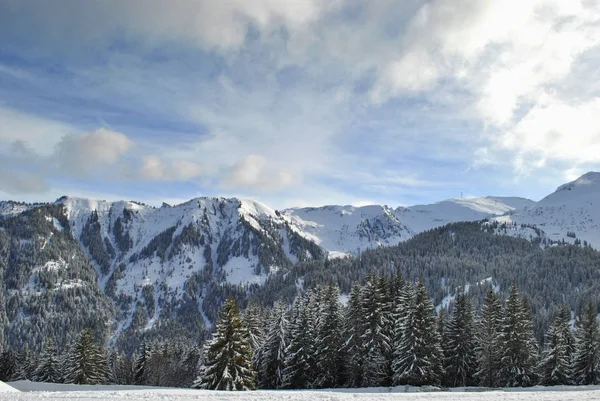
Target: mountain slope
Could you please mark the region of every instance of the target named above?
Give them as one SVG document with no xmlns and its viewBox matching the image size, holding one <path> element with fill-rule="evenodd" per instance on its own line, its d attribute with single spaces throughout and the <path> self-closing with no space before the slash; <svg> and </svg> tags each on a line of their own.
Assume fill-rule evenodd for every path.
<svg viewBox="0 0 600 401">
<path fill-rule="evenodd" d="M 543 230 L 545 237 L 553 241 L 565 241 L 573 244 L 576 239 L 586 242 L 596 248 L 600 248 L 600 172 L 589 172 L 576 180 L 558 187 L 556 191 L 532 205 L 523 207 L 496 219 L 499 222 L 519 225 L 529 225 Z"/>
</svg>

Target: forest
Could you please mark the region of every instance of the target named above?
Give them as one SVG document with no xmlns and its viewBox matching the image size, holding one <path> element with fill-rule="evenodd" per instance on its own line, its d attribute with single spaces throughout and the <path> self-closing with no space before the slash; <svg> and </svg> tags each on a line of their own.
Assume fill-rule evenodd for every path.
<svg viewBox="0 0 600 401">
<path fill-rule="evenodd" d="M 0 356 L 0 381 L 22 380 L 83 384 L 129 384 L 231 390 L 272 389 L 305 389 L 409 385 L 455 387 L 473 386 L 496 387 L 523 387 L 535 385 L 600 384 L 600 335 L 595 303 L 590 301 L 576 318 L 573 329 L 568 306 L 564 305 L 552 318 L 542 347 L 534 337 L 532 308 L 514 285 L 504 301 L 489 285 L 480 310 L 476 310 L 467 291 L 458 293 L 448 308 L 435 308 L 422 278 L 416 282 L 403 279 L 400 270 L 387 275 L 369 271 L 365 285 L 354 284 L 346 303 L 341 302 L 340 288 L 332 284 L 318 286 L 297 295 L 291 306 L 279 299 L 271 308 L 254 301 L 242 312 L 233 297 L 228 297 L 221 310 L 212 337 L 201 346 L 189 344 L 183 339 L 149 343 L 143 342 L 131 357 L 108 349 L 95 339 L 91 329 L 84 329 L 63 353 L 58 353 L 52 338 L 48 338 L 39 357 L 27 349 L 17 352 L 7 348 Z"/>
</svg>

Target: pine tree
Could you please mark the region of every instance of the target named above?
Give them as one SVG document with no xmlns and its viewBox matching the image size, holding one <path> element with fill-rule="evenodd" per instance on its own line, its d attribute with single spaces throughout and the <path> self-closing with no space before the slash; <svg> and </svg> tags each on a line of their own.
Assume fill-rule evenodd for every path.
<svg viewBox="0 0 600 401">
<path fill-rule="evenodd" d="M 252 353 L 249 333 L 243 321 L 234 298 L 230 296 L 223 305 L 220 319 L 217 324 L 213 339 L 205 344 L 205 350 L 203 375 L 200 379 L 200 388 L 215 390 L 255 390 L 255 372 L 252 366 Z"/>
<path fill-rule="evenodd" d="M 323 290 L 322 305 L 320 313 L 321 319 L 317 328 L 317 333 L 314 350 L 316 351 L 314 359 L 315 361 L 316 379 L 312 385 L 316 388 L 331 388 L 341 386 L 343 377 L 343 363 L 342 348 L 343 344 L 342 335 L 342 320 L 340 312 L 339 297 L 339 289 L 331 284 Z"/>
<path fill-rule="evenodd" d="M 269 320 L 266 338 L 262 351 L 262 357 L 261 368 L 259 372 L 259 377 L 260 387 L 272 389 L 280 388 L 283 384 L 283 376 L 285 365 L 287 342 L 288 344 L 288 328 L 287 309 L 286 304 L 282 301 L 277 301 L 274 306 Z"/>
<path fill-rule="evenodd" d="M 362 311 L 362 291 L 361 286 L 357 283 L 352 288 L 349 299 L 344 321 L 344 334 L 345 342 L 343 346 L 346 356 L 345 366 L 346 378 L 345 382 L 347 387 L 360 387 L 363 381 L 363 361 L 364 357 L 362 343 L 361 339 L 364 332 L 364 325 Z"/>
<path fill-rule="evenodd" d="M 525 302 L 521 299 L 516 286 L 512 285 L 503 313 L 502 328 L 500 335 L 500 347 L 501 351 L 500 368 L 499 374 L 502 385 L 510 387 L 520 386 L 521 387 L 534 385 L 537 380 L 537 363 L 538 347 L 534 336 L 532 323 L 530 314 Z"/>
<path fill-rule="evenodd" d="M 405 384 L 418 386 L 425 385 L 440 385 L 443 372 L 443 355 L 440 336 L 436 328 L 436 319 L 435 310 L 431 301 L 427 295 L 423 279 L 420 279 L 417 286 L 412 309 L 409 309 L 408 315 L 403 326 L 403 331 L 394 366 L 394 383 L 399 384 Z"/>
<path fill-rule="evenodd" d="M 564 305 L 554 319 L 546 334 L 546 346 L 539 369 L 541 377 L 540 382 L 544 385 L 565 385 L 570 383 L 570 379 L 572 359 L 575 348 L 575 339 L 569 323 L 570 313 L 566 305 Z"/>
<path fill-rule="evenodd" d="M 583 385 L 596 384 L 600 384 L 600 340 L 599 327 L 596 307 L 591 299 L 588 303 L 585 313 L 579 316 L 576 326 L 576 333 L 575 354 L 573 360 L 572 377 L 574 383 Z"/>
<path fill-rule="evenodd" d="M 258 371 L 260 364 L 260 351 L 264 343 L 265 339 L 266 311 L 264 307 L 257 302 L 250 302 L 244 313 L 244 319 L 245 323 L 248 328 L 250 336 L 253 355 L 253 365 L 255 370 Z"/>
<path fill-rule="evenodd" d="M 474 376 L 477 370 L 477 359 L 475 351 L 475 338 L 474 315 L 471 304 L 464 293 L 457 293 L 451 317 L 445 328 L 444 339 L 444 363 L 446 382 L 449 386 L 455 387 L 466 386 L 471 386 L 475 384 L 475 380 Z"/>
<path fill-rule="evenodd" d="M 65 380 L 66 383 L 79 384 L 103 384 L 107 381 L 108 371 L 108 364 L 103 350 L 95 344 L 92 331 L 89 327 L 81 333 L 72 348 L 67 361 Z"/>
<path fill-rule="evenodd" d="M 500 342 L 501 316 L 502 308 L 495 292 L 491 288 L 486 295 L 482 311 L 482 319 L 478 330 L 476 351 L 479 368 L 475 375 L 479 380 L 480 386 L 493 387 L 499 384 L 498 377 L 500 353 Z"/>
<path fill-rule="evenodd" d="M 392 339 L 387 336 L 386 326 L 391 323 L 386 321 L 385 300 L 386 295 L 379 284 L 377 278 L 372 271 L 368 277 L 363 293 L 363 302 L 362 311 L 364 322 L 364 331 L 361 336 L 363 357 L 363 379 L 362 386 L 367 387 L 378 386 L 383 384 L 387 377 L 386 358 L 387 353 L 391 351 L 391 345 Z"/>
<path fill-rule="evenodd" d="M 140 345 L 138 352 L 136 356 L 134 356 L 133 379 L 133 383 L 137 385 L 141 385 L 146 384 L 148 372 L 147 371 L 147 361 L 151 358 L 152 354 L 151 348 L 149 344 L 144 340 Z"/>
<path fill-rule="evenodd" d="M 314 366 L 314 339 L 311 335 L 311 318 L 309 315 L 308 300 L 300 294 L 296 298 L 292 309 L 289 333 L 289 342 L 285 353 L 286 355 L 282 387 L 289 389 L 309 388 L 312 380 L 312 374 L 311 370 Z"/>
<path fill-rule="evenodd" d="M 38 366 L 34 374 L 35 381 L 52 383 L 56 383 L 59 381 L 60 377 L 58 362 L 54 340 L 51 336 L 46 342 L 43 349 Z"/>
</svg>

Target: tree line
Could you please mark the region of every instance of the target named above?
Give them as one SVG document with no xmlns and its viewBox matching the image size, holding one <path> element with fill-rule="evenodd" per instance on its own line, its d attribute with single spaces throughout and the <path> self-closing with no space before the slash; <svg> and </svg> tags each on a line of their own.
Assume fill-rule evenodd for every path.
<svg viewBox="0 0 600 401">
<path fill-rule="evenodd" d="M 423 279 L 416 283 L 403 279 L 398 271 L 388 276 L 369 272 L 365 285 L 355 284 L 347 298 L 342 301 L 339 288 L 332 284 L 299 293 L 291 306 L 279 300 L 270 308 L 256 302 L 250 303 L 242 314 L 232 296 L 223 305 L 212 339 L 200 347 L 175 338 L 160 342 L 143 342 L 131 357 L 109 349 L 96 339 L 91 329 L 84 329 L 72 344 L 59 353 L 52 338 L 48 338 L 39 356 L 25 348 L 18 353 L 6 348 L 0 355 L 0 381 L 25 380 L 81 384 L 127 384 L 232 390 L 256 389 L 294 389 L 409 385 L 458 387 L 467 386 L 493 387 L 600 383 L 600 337 L 595 303 L 590 301 L 571 326 L 571 311 L 566 305 L 553 317 L 542 348 L 535 339 L 530 306 L 513 285 L 505 302 L 489 287 L 478 314 L 467 291 L 457 291 L 453 302 L 436 311 Z"/>
<path fill-rule="evenodd" d="M 492 288 L 487 291 L 480 313 L 476 314 L 468 294 L 458 290 L 449 314 L 442 308 L 437 314 L 422 279 L 415 283 L 403 280 L 399 272 L 387 277 L 370 273 L 364 286 L 354 285 L 345 306 L 340 302 L 339 289 L 333 285 L 322 286 L 297 296 L 290 309 L 284 301 L 277 301 L 270 310 L 257 304 L 250 304 L 242 317 L 233 298 L 229 298 L 224 305 L 213 339 L 205 344 L 200 373 L 193 386 L 206 389 L 239 390 L 259 388 L 278 389 L 391 386 L 399 385 L 460 387 L 466 386 L 507 387 L 541 385 L 600 384 L 600 337 L 595 303 L 591 301 L 577 318 L 573 331 L 569 309 L 565 306 L 557 313 L 545 335 L 545 346 L 541 349 L 534 335 L 531 309 L 514 285 L 503 304 Z"/>
</svg>

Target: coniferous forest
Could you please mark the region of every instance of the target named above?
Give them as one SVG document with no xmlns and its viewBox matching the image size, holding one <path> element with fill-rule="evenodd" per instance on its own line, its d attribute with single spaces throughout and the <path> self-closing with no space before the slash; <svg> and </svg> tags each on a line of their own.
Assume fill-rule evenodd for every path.
<svg viewBox="0 0 600 401">
<path fill-rule="evenodd" d="M 97 340 L 90 329 L 83 330 L 62 354 L 58 352 L 52 338 L 47 339 L 39 356 L 25 348 L 19 352 L 5 350 L 0 357 L 0 381 L 23 380 L 80 384 L 130 384 L 228 390 L 277 389 L 301 389 L 411 385 L 455 387 L 474 386 L 499 387 L 519 387 L 537 385 L 600 384 L 600 336 L 596 305 L 590 301 L 574 320 L 574 329 L 566 304 L 553 316 L 542 345 L 535 338 L 530 307 L 515 285 L 504 300 L 490 287 L 486 293 L 480 309 L 476 310 L 468 293 L 459 291 L 447 307 L 435 308 L 422 278 L 416 282 L 403 279 L 399 270 L 387 276 L 370 271 L 364 285 L 355 284 L 342 304 L 339 288 L 333 284 L 321 285 L 297 295 L 291 306 L 279 299 L 271 308 L 252 301 L 242 313 L 233 297 L 229 297 L 223 305 L 211 339 L 201 347 L 188 345 L 183 339 L 151 343 L 143 342 L 132 356 L 110 351 Z"/>
</svg>

